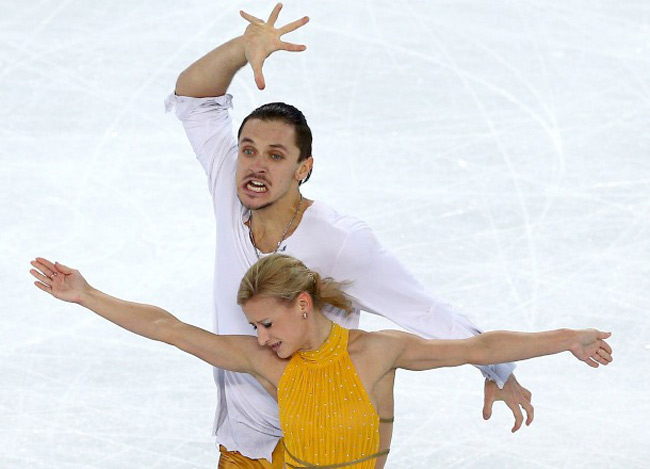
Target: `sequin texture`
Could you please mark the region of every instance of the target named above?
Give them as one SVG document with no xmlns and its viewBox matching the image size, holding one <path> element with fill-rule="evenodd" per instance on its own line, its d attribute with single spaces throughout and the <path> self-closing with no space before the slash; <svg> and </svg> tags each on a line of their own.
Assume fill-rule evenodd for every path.
<svg viewBox="0 0 650 469">
<path fill-rule="evenodd" d="M 347 350 L 349 331 L 334 323 L 330 335 L 326 341 L 318 350 L 295 353 L 280 380 L 278 387 L 278 401 L 280 412 L 280 420 L 284 435 L 286 450 L 297 459 L 316 465 L 339 464 L 363 458 L 377 453 L 379 445 L 379 417 L 358 376 Z M 349 467 L 362 468 L 374 468 L 375 458 Z"/>
</svg>

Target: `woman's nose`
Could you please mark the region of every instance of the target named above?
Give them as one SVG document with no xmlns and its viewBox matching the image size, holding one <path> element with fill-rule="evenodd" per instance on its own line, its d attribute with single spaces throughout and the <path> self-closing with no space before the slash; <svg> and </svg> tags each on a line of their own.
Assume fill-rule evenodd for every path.
<svg viewBox="0 0 650 469">
<path fill-rule="evenodd" d="M 258 327 L 257 332 L 259 345 L 263 346 L 267 344 L 268 340 L 268 334 L 263 327 Z"/>
</svg>

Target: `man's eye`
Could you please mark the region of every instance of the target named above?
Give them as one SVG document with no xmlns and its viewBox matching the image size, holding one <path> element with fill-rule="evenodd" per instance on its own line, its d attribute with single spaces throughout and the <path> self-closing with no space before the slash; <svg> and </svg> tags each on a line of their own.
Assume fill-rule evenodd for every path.
<svg viewBox="0 0 650 469">
<path fill-rule="evenodd" d="M 242 154 L 243 154 L 247 156 L 251 156 L 253 153 L 254 152 L 250 149 L 244 149 L 242 150 Z"/>
<path fill-rule="evenodd" d="M 252 326 L 254 330 L 257 330 L 257 326 L 253 324 L 250 325 Z"/>
<path fill-rule="evenodd" d="M 262 326 L 268 329 L 269 328 L 272 326 L 272 323 L 262 323 Z"/>
<path fill-rule="evenodd" d="M 283 156 L 279 154 L 275 153 L 271 154 L 270 153 L 270 157 L 275 160 L 279 160 L 283 158 Z"/>
</svg>

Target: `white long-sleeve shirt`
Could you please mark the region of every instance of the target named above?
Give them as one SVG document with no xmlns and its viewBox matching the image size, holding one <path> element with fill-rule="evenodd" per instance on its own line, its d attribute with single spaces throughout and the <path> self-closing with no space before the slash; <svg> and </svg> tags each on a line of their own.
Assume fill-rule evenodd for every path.
<svg viewBox="0 0 650 469">
<path fill-rule="evenodd" d="M 283 241 L 278 251 L 300 259 L 311 269 L 340 281 L 352 281 L 345 291 L 352 299 L 355 311 L 347 316 L 333 309 L 325 311 L 330 318 L 347 328 L 358 328 L 360 310 L 376 313 L 423 337 L 447 339 L 466 338 L 480 332 L 467 318 L 453 311 L 450 306 L 436 299 L 380 244 L 370 228 L 363 222 L 353 217 L 340 214 L 318 200 L 306 209 L 294 233 Z M 194 151 L 207 176 L 217 225 L 216 236 L 216 259 L 214 269 L 214 333 L 255 335 L 236 300 L 240 280 L 257 259 L 245 222 L 251 213 L 239 202 L 236 191 L 236 162 L 238 151 L 229 110 L 232 106 L 232 97 L 197 98 L 183 97 L 171 94 L 165 102 L 168 111 L 175 107 L 177 117 L 181 120 Z M 214 374 L 220 397 L 216 413 L 214 430 L 219 443 L 248 457 L 270 459 L 281 433 L 276 401 L 250 375 L 214 369 Z M 514 368 L 512 363 L 479 367 L 484 374 L 501 388 Z"/>
</svg>

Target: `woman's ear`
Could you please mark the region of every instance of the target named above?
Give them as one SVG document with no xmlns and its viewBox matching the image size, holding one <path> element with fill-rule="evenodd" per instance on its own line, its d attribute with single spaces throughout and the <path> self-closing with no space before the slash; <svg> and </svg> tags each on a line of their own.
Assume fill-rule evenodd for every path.
<svg viewBox="0 0 650 469">
<path fill-rule="evenodd" d="M 298 304 L 300 308 L 301 312 L 307 312 L 307 313 L 311 312 L 313 305 L 313 301 L 310 294 L 306 292 L 301 292 L 298 297 Z"/>
</svg>

